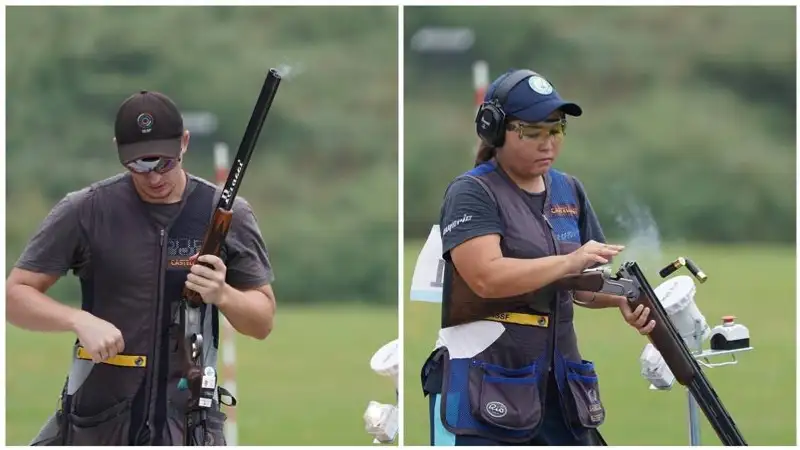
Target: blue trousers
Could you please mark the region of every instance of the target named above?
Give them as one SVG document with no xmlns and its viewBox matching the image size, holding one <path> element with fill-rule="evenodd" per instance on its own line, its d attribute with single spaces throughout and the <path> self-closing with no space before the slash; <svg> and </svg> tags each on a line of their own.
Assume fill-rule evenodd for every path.
<svg viewBox="0 0 800 450">
<path fill-rule="evenodd" d="M 544 418 L 539 431 L 531 440 L 517 444 L 508 444 L 476 436 L 456 436 L 445 429 L 442 423 L 440 408 L 440 394 L 433 394 L 429 395 L 430 439 L 430 446 L 494 446 L 513 445 L 536 446 L 581 446 L 598 445 L 591 442 L 593 437 L 588 429 L 583 429 L 578 438 L 568 429 L 560 407 L 557 389 L 548 389 Z"/>
</svg>

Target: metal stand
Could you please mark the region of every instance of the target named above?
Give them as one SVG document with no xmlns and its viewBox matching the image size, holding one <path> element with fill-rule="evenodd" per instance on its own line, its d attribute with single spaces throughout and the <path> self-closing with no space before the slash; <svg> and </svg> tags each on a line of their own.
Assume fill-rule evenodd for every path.
<svg viewBox="0 0 800 450">
<path fill-rule="evenodd" d="M 693 345 L 689 347 L 699 364 L 706 368 L 712 368 L 738 364 L 736 353 L 752 350 L 754 347 L 749 347 L 730 350 L 702 350 L 702 323 L 695 319 L 695 331 L 693 335 Z M 690 446 L 700 446 L 700 414 L 699 407 L 696 401 L 687 389 L 688 406 Z M 709 357 L 731 355 L 731 361 L 716 363 L 710 363 Z"/>
<path fill-rule="evenodd" d="M 692 354 L 701 366 L 709 369 L 718 367 L 734 365 L 738 363 L 736 356 L 737 353 L 753 350 L 753 346 L 743 348 L 728 350 L 702 350 L 703 343 L 702 336 L 703 327 L 701 321 L 695 319 L 694 326 L 694 331 L 691 341 L 687 340 L 687 345 Z M 700 446 L 700 422 L 701 412 L 697 403 L 691 393 L 687 389 L 689 433 L 690 446 Z M 712 363 L 709 359 L 713 357 L 726 356 L 730 356 L 731 360 L 723 362 Z M 672 386 L 664 387 L 657 387 L 651 383 L 650 390 L 658 390 L 667 391 L 671 390 Z"/>
</svg>

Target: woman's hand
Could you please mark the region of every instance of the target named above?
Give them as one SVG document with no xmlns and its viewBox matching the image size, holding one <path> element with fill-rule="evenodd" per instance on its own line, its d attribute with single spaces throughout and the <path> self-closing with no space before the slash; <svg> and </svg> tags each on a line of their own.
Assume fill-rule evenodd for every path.
<svg viewBox="0 0 800 450">
<path fill-rule="evenodd" d="M 620 253 L 625 246 L 600 243 L 594 240 L 590 240 L 580 248 L 567 255 L 569 271 L 571 273 L 578 273 L 596 264 L 607 264 L 612 257 Z"/>
<path fill-rule="evenodd" d="M 628 324 L 637 329 L 640 334 L 645 335 L 649 334 L 654 328 L 657 323 L 653 320 L 648 321 L 650 310 L 651 309 L 641 304 L 634 310 L 632 311 L 626 298 L 622 300 L 619 305 L 619 309 L 625 320 Z"/>
</svg>

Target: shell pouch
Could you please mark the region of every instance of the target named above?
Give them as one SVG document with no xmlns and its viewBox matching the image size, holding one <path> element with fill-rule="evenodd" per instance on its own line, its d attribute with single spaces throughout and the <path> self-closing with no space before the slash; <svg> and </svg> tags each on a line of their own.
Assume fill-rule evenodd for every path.
<svg viewBox="0 0 800 450">
<path fill-rule="evenodd" d="M 68 445 L 81 446 L 85 445 L 98 446 L 122 446 L 129 445 L 129 435 L 131 416 L 131 404 L 130 400 L 125 400 L 95 415 L 88 417 L 70 413 L 68 421 Z"/>
<path fill-rule="evenodd" d="M 595 370 L 594 365 L 591 361 L 583 360 L 579 363 L 565 360 L 567 382 L 571 393 L 571 397 L 574 401 L 574 411 L 580 425 L 587 428 L 596 428 L 604 422 L 605 416 L 605 410 L 602 404 L 600 394 L 597 374 Z"/>
<path fill-rule="evenodd" d="M 488 425 L 506 430 L 525 431 L 534 429 L 542 422 L 542 413 L 541 396 L 539 390 L 539 377 L 536 364 L 514 369 L 510 369 L 479 360 L 473 360 L 469 369 L 469 392 L 471 413 L 475 419 Z"/>
</svg>

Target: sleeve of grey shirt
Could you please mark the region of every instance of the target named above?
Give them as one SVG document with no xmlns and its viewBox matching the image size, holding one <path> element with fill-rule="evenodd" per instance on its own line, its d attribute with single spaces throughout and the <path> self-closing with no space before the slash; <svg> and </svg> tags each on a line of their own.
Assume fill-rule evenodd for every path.
<svg viewBox="0 0 800 450">
<path fill-rule="evenodd" d="M 238 289 L 250 289 L 274 282 L 274 277 L 266 245 L 261 234 L 256 217 L 249 203 L 244 198 L 240 197 L 234 201 L 233 215 L 229 232 L 226 240 L 227 254 L 227 283 Z"/>
<path fill-rule="evenodd" d="M 443 258 L 449 260 L 449 254 L 450 250 L 468 240 L 479 236 L 491 234 L 503 234 L 502 223 L 496 207 L 489 195 L 478 182 L 469 178 L 463 178 L 455 181 L 451 184 L 446 194 L 442 205 L 440 218 Z"/>
<path fill-rule="evenodd" d="M 58 202 L 48 214 L 26 246 L 16 263 L 14 267 L 35 272 L 63 276 L 71 269 L 77 271 L 88 260 L 83 243 L 80 221 L 80 213 L 81 203 L 87 198 L 88 188 L 67 195 Z"/>
<path fill-rule="evenodd" d="M 574 178 L 577 190 L 581 213 L 579 219 L 579 226 L 581 239 L 581 243 L 584 244 L 590 240 L 594 240 L 601 243 L 606 243 L 606 239 L 598 218 L 593 208 L 583 185 L 577 178 Z"/>
</svg>

